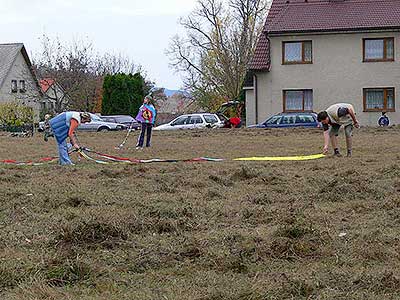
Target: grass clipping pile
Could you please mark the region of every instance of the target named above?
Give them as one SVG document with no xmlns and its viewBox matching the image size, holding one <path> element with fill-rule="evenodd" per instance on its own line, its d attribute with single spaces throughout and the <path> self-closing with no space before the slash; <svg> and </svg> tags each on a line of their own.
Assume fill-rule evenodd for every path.
<svg viewBox="0 0 400 300">
<path fill-rule="evenodd" d="M 64 168 L 54 165 L 35 167 L 0 166 L 0 299 L 194 299 L 198 300 L 241 299 L 397 299 L 400 292 L 400 226 L 400 156 L 398 149 L 400 142 L 400 128 L 357 130 L 354 136 L 354 158 L 327 158 L 319 161 L 297 162 L 237 162 L 99 166 L 85 161 L 78 162 L 78 166 Z M 181 158 L 205 156 L 231 158 L 249 156 L 315 154 L 321 149 L 322 133 L 316 130 L 224 130 L 199 132 L 155 133 L 153 148 L 137 153 L 127 147 L 119 153 L 124 156 L 140 158 Z M 33 158 L 56 153 L 55 144 L 42 144 L 40 137 L 22 141 L 0 135 L 0 159 L 9 159 L 10 149 L 15 149 L 13 159 L 25 159 L 28 152 Z M 83 144 L 108 153 L 123 137 L 123 133 L 80 134 Z M 129 146 L 134 147 L 134 136 Z"/>
</svg>

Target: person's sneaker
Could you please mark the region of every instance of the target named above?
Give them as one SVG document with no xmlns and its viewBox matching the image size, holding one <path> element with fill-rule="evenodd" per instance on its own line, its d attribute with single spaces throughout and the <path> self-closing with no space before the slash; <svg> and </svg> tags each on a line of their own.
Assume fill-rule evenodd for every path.
<svg viewBox="0 0 400 300">
<path fill-rule="evenodd" d="M 350 151 L 347 152 L 347 157 L 352 157 L 352 152 Z"/>
<path fill-rule="evenodd" d="M 142 147 L 138 146 L 137 145 L 136 150 L 139 150 L 144 149 Z"/>
<path fill-rule="evenodd" d="M 335 157 L 343 157 L 341 156 L 343 155 L 338 152 L 337 152 L 332 155 Z"/>
</svg>

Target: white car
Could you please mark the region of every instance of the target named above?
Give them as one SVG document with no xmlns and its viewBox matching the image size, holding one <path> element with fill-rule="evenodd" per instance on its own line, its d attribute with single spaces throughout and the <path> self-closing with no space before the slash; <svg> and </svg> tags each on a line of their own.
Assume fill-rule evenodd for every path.
<svg viewBox="0 0 400 300">
<path fill-rule="evenodd" d="M 196 114 L 189 114 L 180 116 L 168 123 L 155 127 L 154 130 L 173 130 L 194 129 L 215 128 L 219 128 L 224 126 L 224 122 L 215 114 L 205 113 L 200 113 Z"/>
</svg>

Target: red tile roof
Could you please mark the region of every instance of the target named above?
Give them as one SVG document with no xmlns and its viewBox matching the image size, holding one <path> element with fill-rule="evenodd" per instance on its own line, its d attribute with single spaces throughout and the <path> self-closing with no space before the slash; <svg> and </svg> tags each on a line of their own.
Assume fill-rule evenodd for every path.
<svg viewBox="0 0 400 300">
<path fill-rule="evenodd" d="M 279 11 L 272 18 L 268 18 L 265 28 L 265 31 L 271 34 L 276 33 L 314 32 L 337 31 L 380 29 L 400 29 L 400 0 L 341 0 L 331 1 L 327 0 L 311 1 L 295 1 L 293 0 L 289 3 L 279 7 Z"/>
<path fill-rule="evenodd" d="M 400 0 L 273 0 L 273 2 L 264 27 L 264 34 L 270 35 L 277 34 L 316 32 L 345 31 L 358 31 L 378 29 L 400 29 Z M 269 65 L 268 44 L 267 39 L 262 35 L 250 65 L 250 69 L 257 70 L 264 70 L 265 66 Z"/>
<path fill-rule="evenodd" d="M 41 79 L 39 83 L 41 88 L 44 94 L 45 93 L 46 93 L 50 87 L 54 84 L 55 81 L 52 79 Z"/>
<path fill-rule="evenodd" d="M 267 38 L 265 33 L 262 33 L 260 36 L 258 41 L 256 47 L 255 51 L 249 65 L 249 69 L 254 70 L 269 70 L 270 64 L 269 51 L 265 51 L 269 48 L 269 42 Z"/>
</svg>

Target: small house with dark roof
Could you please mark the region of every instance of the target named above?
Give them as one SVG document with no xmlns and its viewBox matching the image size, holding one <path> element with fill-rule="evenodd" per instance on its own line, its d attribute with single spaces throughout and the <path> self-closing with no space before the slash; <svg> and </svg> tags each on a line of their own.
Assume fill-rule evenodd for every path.
<svg viewBox="0 0 400 300">
<path fill-rule="evenodd" d="M 26 50 L 22 43 L 16 43 L 14 44 L 0 44 L 0 103 L 5 103 L 17 101 L 22 104 L 33 108 L 35 115 L 35 121 L 38 121 L 41 108 L 45 105 L 43 94 L 35 74 L 30 60 Z"/>
<path fill-rule="evenodd" d="M 248 68 L 252 78 L 248 78 L 245 85 L 246 95 L 246 118 L 248 125 L 262 122 L 271 115 L 282 112 L 320 111 L 335 103 L 345 102 L 353 104 L 361 125 L 376 125 L 381 112 L 385 111 L 393 124 L 400 124 L 400 106 L 398 100 L 400 96 L 400 0 L 273 0 L 265 25 Z"/>
</svg>

